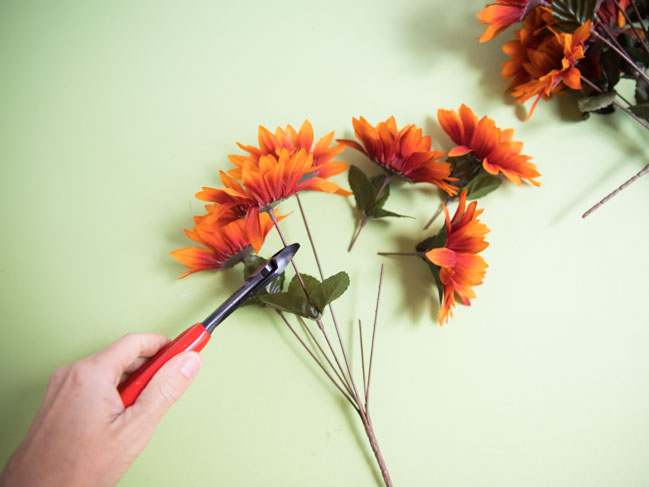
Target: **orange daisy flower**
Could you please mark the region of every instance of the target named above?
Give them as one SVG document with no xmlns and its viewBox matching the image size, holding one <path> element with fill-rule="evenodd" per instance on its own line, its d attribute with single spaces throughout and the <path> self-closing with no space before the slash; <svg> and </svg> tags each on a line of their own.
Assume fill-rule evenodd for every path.
<svg viewBox="0 0 649 487">
<path fill-rule="evenodd" d="M 509 26 L 522 20 L 526 14 L 530 0 L 500 0 L 496 4 L 488 4 L 477 16 L 481 21 L 480 25 L 489 25 L 479 39 L 481 43 L 488 41 L 495 37 Z"/>
<path fill-rule="evenodd" d="M 478 159 L 487 173 L 494 175 L 501 173 L 516 185 L 520 185 L 523 178 L 536 186 L 541 186 L 534 178 L 541 176 L 534 164 L 530 162 L 531 157 L 520 153 L 523 146 L 522 142 L 512 141 L 514 133 L 513 129 L 502 130 L 496 126 L 494 121 L 486 116 L 479 120 L 475 114 L 466 105 L 462 104 L 457 113 L 453 110 L 438 110 L 438 120 L 443 129 L 457 145 L 448 153 L 451 158 L 471 153 Z"/>
<path fill-rule="evenodd" d="M 250 159 L 243 161 L 241 182 L 223 172 L 219 172 L 225 188 L 214 188 L 204 187 L 202 191 L 196 194 L 197 199 L 217 203 L 208 208 L 215 216 L 205 216 L 206 221 L 213 223 L 217 222 L 222 224 L 231 219 L 245 216 L 245 231 L 256 253 L 260 250 L 264 237 L 261 213 L 269 211 L 276 202 L 302 191 L 317 191 L 347 195 L 351 194 L 332 182 L 318 176 L 309 177 L 314 170 L 313 161 L 313 154 L 307 154 L 304 148 L 292 153 L 283 148 L 277 157 L 270 154 L 260 156 L 258 163 Z"/>
<path fill-rule="evenodd" d="M 545 7 L 536 7 L 525 19 L 522 30 L 514 31 L 517 39 L 507 42 L 501 49 L 512 58 L 503 64 L 502 75 L 506 78 L 513 78 L 508 88 L 519 103 L 523 103 L 532 97 L 536 97 L 528 116 L 531 116 L 536 105 L 542 97 L 549 98 L 552 93 L 560 93 L 567 87 L 577 90 L 582 89 L 580 70 L 575 66 L 579 60 L 584 58 L 585 44 L 590 34 L 590 20 L 572 34 L 556 32 L 552 27 L 554 23 L 551 11 Z"/>
<path fill-rule="evenodd" d="M 248 156 L 238 155 L 228 155 L 229 160 L 237 167 L 227 172 L 234 178 L 241 179 L 243 165 L 246 160 L 251 160 L 257 164 L 262 156 L 267 155 L 279 156 L 282 150 L 287 150 L 291 153 L 304 149 L 307 154 L 313 154 L 314 175 L 325 179 L 343 172 L 349 167 L 347 163 L 331 160 L 344 150 L 344 146 L 339 144 L 330 147 L 334 137 L 334 131 L 319 139 L 313 147 L 314 137 L 313 130 L 309 120 L 305 120 L 298 133 L 290 124 L 284 129 L 277 127 L 274 134 L 261 125 L 258 129 L 258 147 L 236 143 L 243 150 L 248 152 Z"/>
<path fill-rule="evenodd" d="M 422 136 L 422 130 L 413 125 L 406 125 L 401 130 L 397 130 L 396 119 L 392 116 L 386 122 L 381 122 L 375 127 L 368 123 L 363 117 L 359 119 L 353 118 L 354 133 L 363 146 L 353 140 L 341 139 L 336 140 L 344 145 L 359 151 L 390 173 L 398 174 L 411 182 L 424 182 L 436 185 L 451 195 L 456 194 L 457 188 L 448 182 L 456 180 L 450 177 L 451 163 L 439 161 L 445 153 L 431 150 L 432 141 L 429 136 Z"/>
<path fill-rule="evenodd" d="M 440 267 L 439 279 L 443 287 L 443 301 L 440 308 L 439 319 L 440 326 L 448 322 L 448 318 L 453 316 L 452 308 L 455 307 L 455 295 L 464 305 L 470 305 L 470 299 L 477 297 L 472 287 L 481 284 L 488 266 L 482 257 L 477 254 L 485 249 L 489 244 L 485 240 L 485 236 L 489 231 L 488 227 L 479 221 L 478 217 L 484 210 L 476 210 L 477 202 L 472 202 L 466 209 L 466 199 L 467 193 L 465 189 L 460 195 L 458 207 L 452 221 L 449 216 L 449 212 L 445 204 L 443 208 L 445 213 L 447 238 L 443 247 L 433 249 L 425 253 L 426 258 L 435 265 Z"/>
<path fill-rule="evenodd" d="M 202 245 L 204 247 L 190 247 L 172 251 L 171 255 L 182 264 L 189 268 L 180 278 L 184 278 L 193 273 L 205 270 L 229 268 L 244 259 L 250 252 L 251 244 L 246 234 L 244 220 L 238 219 L 218 228 L 198 225 L 192 230 L 185 230 L 185 234 L 194 241 Z M 268 214 L 261 215 L 262 241 L 274 225 Z"/>
</svg>

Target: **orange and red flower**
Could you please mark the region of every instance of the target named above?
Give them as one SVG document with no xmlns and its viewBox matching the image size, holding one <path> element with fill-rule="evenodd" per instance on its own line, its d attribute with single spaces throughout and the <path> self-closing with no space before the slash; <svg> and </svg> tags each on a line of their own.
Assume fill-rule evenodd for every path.
<svg viewBox="0 0 649 487">
<path fill-rule="evenodd" d="M 470 305 L 470 299 L 477 297 L 472 287 L 481 284 L 488 266 L 482 257 L 477 254 L 485 249 L 489 244 L 485 240 L 485 236 L 489 231 L 488 227 L 479 221 L 478 217 L 484 210 L 476 210 L 477 202 L 472 202 L 466 209 L 466 199 L 467 193 L 465 189 L 460 195 L 458 207 L 454 216 L 451 221 L 446 205 L 442 206 L 445 213 L 447 238 L 443 247 L 433 249 L 425 253 L 427 259 L 440 268 L 439 278 L 443 288 L 443 301 L 440 308 L 439 319 L 440 326 L 448 322 L 448 318 L 453 316 L 452 308 L 455 307 L 455 295 L 464 305 Z"/>
<path fill-rule="evenodd" d="M 502 74 L 506 79 L 513 78 L 508 88 L 519 103 L 523 103 L 532 97 L 536 97 L 529 114 L 528 119 L 532 114 L 535 106 L 542 97 L 549 98 L 552 93 L 560 93 L 567 87 L 577 90 L 582 89 L 580 71 L 576 64 L 585 57 L 586 42 L 589 38 L 591 24 L 589 20 L 572 34 L 558 32 L 553 28 L 554 20 L 551 11 L 546 7 L 537 7 L 525 18 L 522 29 L 514 32 L 517 38 L 504 44 L 502 50 L 512 58 L 503 64 Z"/>
<path fill-rule="evenodd" d="M 457 188 L 449 183 L 456 179 L 450 177 L 451 165 L 447 162 L 438 161 L 445 153 L 431 150 L 432 141 L 429 136 L 422 136 L 422 130 L 413 125 L 407 125 L 398 131 L 394 117 L 390 117 L 387 121 L 381 122 L 375 127 L 368 123 L 364 118 L 353 119 L 354 132 L 362 146 L 354 140 L 338 139 L 338 142 L 361 152 L 373 161 L 391 173 L 396 173 L 412 182 L 424 182 L 436 185 L 451 195 L 456 194 Z"/>
<path fill-rule="evenodd" d="M 244 162 L 250 160 L 257 164 L 262 156 L 271 155 L 278 157 L 283 150 L 293 153 L 302 149 L 308 154 L 312 154 L 313 158 L 314 175 L 325 179 L 343 172 L 349 167 L 347 163 L 331 160 L 344 150 L 344 145 L 338 144 L 330 147 L 334 137 L 334 131 L 319 139 L 313 147 L 314 137 L 313 130 L 309 121 L 305 119 L 298 133 L 290 124 L 284 129 L 277 127 L 274 134 L 261 125 L 258 129 L 258 147 L 236 143 L 240 148 L 248 153 L 248 155 L 228 155 L 229 160 L 237 167 L 227 172 L 236 179 L 241 179 Z"/>
<path fill-rule="evenodd" d="M 462 104 L 457 113 L 453 110 L 438 110 L 438 120 L 443 129 L 457 145 L 448 153 L 451 158 L 471 153 L 480 161 L 485 171 L 493 175 L 502 174 L 515 184 L 520 185 L 523 178 L 536 186 L 541 185 L 534 178 L 541 176 L 534 164 L 530 162 L 531 157 L 520 153 L 524 144 L 513 140 L 513 129 L 502 130 L 496 126 L 493 120 L 485 116 L 478 121 L 477 117 L 466 105 Z"/>
<path fill-rule="evenodd" d="M 498 3 L 492 4 L 488 4 L 477 16 L 481 21 L 480 25 L 489 25 L 479 39 L 482 43 L 490 40 L 511 25 L 522 20 L 526 13 L 531 0 L 498 0 Z"/>
<path fill-rule="evenodd" d="M 246 234 L 244 220 L 238 219 L 220 227 L 198 225 L 192 230 L 185 230 L 185 234 L 194 241 L 202 245 L 204 247 L 190 247 L 176 250 L 170 253 L 175 259 L 190 269 L 179 278 L 183 278 L 195 272 L 212 269 L 221 269 L 230 267 L 243 259 L 249 252 L 251 244 Z M 274 224 L 268 213 L 260 216 L 262 232 L 262 242 Z"/>
<path fill-rule="evenodd" d="M 245 231 L 255 251 L 259 251 L 264 237 L 261 213 L 269 211 L 276 202 L 302 191 L 317 191 L 347 195 L 352 194 L 320 176 L 314 176 L 313 154 L 308 154 L 304 148 L 291 152 L 283 148 L 277 156 L 270 154 L 260 156 L 257 162 L 247 159 L 242 162 L 241 182 L 223 172 L 220 173 L 224 188 L 214 188 L 204 187 L 202 191 L 196 194 L 197 199 L 217 203 L 208 207 L 209 214 L 203 218 L 211 223 L 218 222 L 222 224 L 234 218 L 245 217 Z"/>
</svg>

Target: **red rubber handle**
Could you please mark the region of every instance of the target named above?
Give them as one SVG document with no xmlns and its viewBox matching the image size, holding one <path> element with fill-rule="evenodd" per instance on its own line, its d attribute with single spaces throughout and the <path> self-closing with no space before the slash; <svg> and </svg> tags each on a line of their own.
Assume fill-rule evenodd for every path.
<svg viewBox="0 0 649 487">
<path fill-rule="evenodd" d="M 130 375 L 118 388 L 124 406 L 128 407 L 134 403 L 140 393 L 149 382 L 156 372 L 169 360 L 180 353 L 186 351 L 193 351 L 200 352 L 211 338 L 211 334 L 207 331 L 201 322 L 191 326 L 187 329 L 171 342 L 158 351 L 155 355 L 139 368 Z"/>
</svg>

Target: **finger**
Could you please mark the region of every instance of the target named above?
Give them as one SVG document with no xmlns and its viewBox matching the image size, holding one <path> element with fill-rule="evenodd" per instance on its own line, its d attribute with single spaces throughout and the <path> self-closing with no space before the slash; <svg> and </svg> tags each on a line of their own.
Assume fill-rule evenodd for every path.
<svg viewBox="0 0 649 487">
<path fill-rule="evenodd" d="M 144 389 L 134 404 L 124 412 L 133 420 L 141 422 L 152 430 L 159 422 L 168 410 L 181 396 L 189 386 L 201 367 L 201 359 L 199 354 L 195 352 L 183 352 L 170 360 L 156 373 Z"/>
<path fill-rule="evenodd" d="M 134 372 L 150 360 L 151 357 L 140 357 L 142 358 L 135 359 L 124 371 L 120 378 L 119 383 L 120 384 L 130 376 Z"/>
<path fill-rule="evenodd" d="M 111 380 L 117 385 L 123 373 L 139 358 L 153 356 L 156 352 L 171 340 L 163 335 L 148 333 L 134 333 L 125 335 L 113 343 L 103 350 L 94 355 L 92 358 L 103 365 Z"/>
</svg>

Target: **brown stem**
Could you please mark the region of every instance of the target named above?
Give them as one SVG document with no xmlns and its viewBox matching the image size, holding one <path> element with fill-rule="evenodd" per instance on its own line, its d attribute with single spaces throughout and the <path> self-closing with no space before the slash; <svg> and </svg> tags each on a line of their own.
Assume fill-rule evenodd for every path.
<svg viewBox="0 0 649 487">
<path fill-rule="evenodd" d="M 293 334 L 308 353 L 334 385 L 341 393 L 357 412 L 361 413 L 356 403 L 352 399 L 340 386 L 333 378 L 330 374 L 326 369 L 322 363 L 315 355 L 293 328 L 281 310 L 275 310 L 279 315 L 288 327 Z"/>
<path fill-rule="evenodd" d="M 638 179 L 643 176 L 649 173 L 649 163 L 635 175 L 629 179 L 616 189 L 610 193 L 582 215 L 582 218 L 585 218 L 604 204 Z"/>
<path fill-rule="evenodd" d="M 625 11 L 621 6 L 618 0 L 613 0 L 618 10 L 620 11 L 631 28 L 634 34 L 638 40 L 641 44 L 647 54 L 649 55 L 649 48 L 646 44 L 642 37 L 635 27 L 632 21 Z"/>
<path fill-rule="evenodd" d="M 443 205 L 448 205 L 453 198 L 449 196 L 444 203 L 440 203 L 438 210 L 435 212 L 431 218 L 424 227 L 423 229 L 426 230 L 437 218 L 442 212 L 443 210 Z"/>
<path fill-rule="evenodd" d="M 370 385 L 373 361 L 374 349 L 379 307 L 380 301 L 384 269 L 384 265 L 382 263 L 381 267 L 378 288 L 376 303 L 375 312 L 372 335 L 369 364 L 368 367 L 367 382 L 367 386 L 365 392 L 365 410 L 367 414 L 369 410 L 369 397 Z"/>
<path fill-rule="evenodd" d="M 349 253 L 352 249 L 361 232 L 363 228 L 367 223 L 368 220 L 367 217 L 363 217 L 361 221 L 357 231 L 353 237 L 348 247 L 348 251 Z"/>
<path fill-rule="evenodd" d="M 649 84 L 649 76 L 638 66 L 634 62 L 626 53 L 622 47 L 604 25 L 600 22 L 596 20 L 597 25 L 609 36 L 610 40 L 600 35 L 595 29 L 591 29 L 591 34 L 606 44 L 617 53 L 629 64 L 637 71 L 640 76 L 644 78 Z M 616 47 L 616 43 L 618 47 Z"/>
<path fill-rule="evenodd" d="M 649 124 L 634 113 L 626 107 L 625 107 L 615 100 L 614 99 L 613 104 L 617 107 L 631 117 L 638 123 L 648 130 L 649 130 Z M 604 93 L 599 87 L 583 76 L 581 79 L 593 89 L 599 93 Z M 622 97 L 616 91 L 616 95 Z"/>
<path fill-rule="evenodd" d="M 364 416 L 360 415 L 373 452 L 378 464 L 386 487 L 392 487 L 392 482 L 384 459 L 379 446 L 369 413 L 366 411 Z"/>
<path fill-rule="evenodd" d="M 352 394 L 351 390 L 350 390 L 346 380 L 342 377 L 336 368 L 332 363 L 328 355 L 322 347 L 319 342 L 302 317 L 297 316 L 297 318 L 311 339 L 315 344 L 318 349 L 340 381 L 350 395 Z"/>
<path fill-rule="evenodd" d="M 649 35 L 649 34 L 646 27 L 645 27 L 643 19 L 637 7 L 636 2 L 635 0 L 630 0 L 630 2 L 635 12 L 642 29 L 645 35 L 645 40 Z"/>
<path fill-rule="evenodd" d="M 280 237 L 281 240 L 284 247 L 287 247 L 287 244 L 273 211 L 272 210 L 268 212 Z M 291 259 L 291 263 L 298 279 L 307 298 L 309 298 L 309 294 L 301 276 L 300 272 L 298 270 L 293 257 Z"/>
<path fill-rule="evenodd" d="M 361 357 L 362 370 L 363 382 L 363 390 L 365 396 L 367 393 L 367 376 L 365 368 L 365 361 L 364 346 L 362 330 L 362 324 L 360 318 L 358 321 L 359 334 L 359 338 Z"/>
<path fill-rule="evenodd" d="M 377 255 L 386 256 L 414 256 L 421 257 L 423 254 L 419 252 L 377 252 Z"/>
<path fill-rule="evenodd" d="M 367 223 L 368 218 L 365 214 L 361 221 L 358 229 L 356 233 L 353 237 L 348 248 L 348 252 L 351 252 L 352 249 L 362 230 Z M 382 193 L 391 180 L 393 174 L 387 174 L 381 186 L 375 195 L 374 202 L 376 202 L 379 198 Z"/>
<path fill-rule="evenodd" d="M 295 195 L 300 211 L 302 218 L 308 237 L 311 246 L 316 262 L 321 279 L 324 280 L 324 276 L 320 262 L 314 243 L 312 236 L 306 217 L 301 201 L 297 192 Z"/>
</svg>

